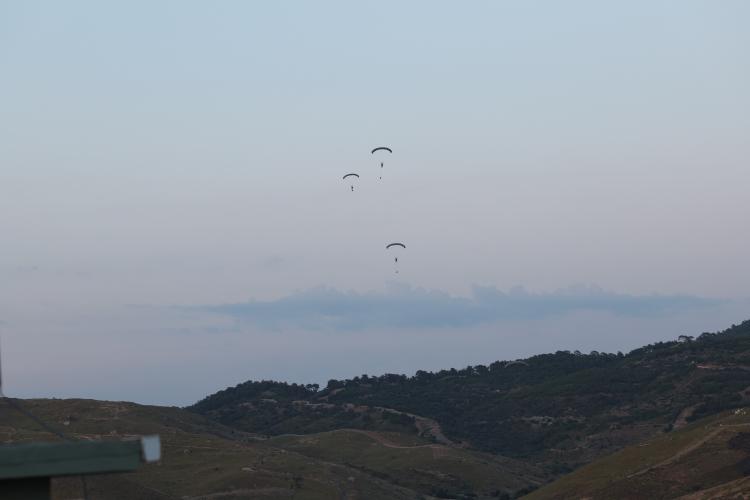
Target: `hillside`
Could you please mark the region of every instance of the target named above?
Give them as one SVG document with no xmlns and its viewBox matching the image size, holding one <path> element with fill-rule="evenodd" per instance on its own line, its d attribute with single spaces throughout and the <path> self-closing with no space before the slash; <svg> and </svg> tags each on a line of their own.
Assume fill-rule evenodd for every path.
<svg viewBox="0 0 750 500">
<path fill-rule="evenodd" d="M 536 500 L 587 498 L 607 498 L 630 499 L 655 498 L 678 498 L 695 500 L 729 498 L 736 498 L 738 493 L 748 494 L 750 490 L 750 410 L 738 409 L 700 420 L 678 431 L 672 432 L 623 450 L 586 466 L 534 492 L 525 498 Z"/>
<path fill-rule="evenodd" d="M 220 391 L 186 409 L 89 400 L 24 400 L 26 408 L 75 439 L 121 439 L 144 434 L 160 434 L 164 445 L 163 461 L 132 474 L 94 477 L 89 480 L 90 499 L 294 498 L 299 499 L 509 499 L 533 492 L 529 498 L 718 498 L 748 491 L 750 454 L 750 321 L 719 333 L 649 345 L 626 354 L 562 352 L 433 373 L 420 371 L 413 377 L 391 374 L 330 381 L 325 388 L 268 381 L 248 382 Z M 57 439 L 0 399 L 0 442 Z M 55 481 L 55 499 L 80 498 L 81 481 L 74 478 Z"/>
<path fill-rule="evenodd" d="M 322 391 L 316 387 L 272 382 L 247 382 L 211 395 L 188 409 L 240 430 L 270 435 L 313 432 L 346 428 L 405 431 L 447 444 L 454 444 L 544 464 L 552 474 L 561 474 L 629 445 L 681 427 L 696 419 L 749 403 L 750 392 L 750 320 L 720 333 L 705 333 L 696 338 L 686 337 L 678 341 L 657 343 L 623 354 L 563 352 L 536 356 L 526 359 L 431 372 L 419 371 L 412 377 L 390 374 L 375 377 L 364 375 L 348 380 L 331 380 Z"/>
<path fill-rule="evenodd" d="M 163 445 L 163 460 L 158 464 L 145 466 L 133 474 L 94 476 L 88 479 L 89 499 L 152 499 L 267 498 L 378 500 L 433 498 L 491 498 L 517 496 L 551 479 L 536 467 L 516 460 L 431 443 L 412 435 L 347 430 L 302 436 L 281 436 L 268 440 L 228 428 L 185 410 L 128 403 L 85 400 L 25 400 L 23 405 L 47 423 L 62 430 L 73 439 L 121 439 L 144 434 L 160 434 Z M 34 440 L 56 440 L 53 436 L 0 399 L 0 442 L 7 443 Z M 80 478 L 55 479 L 53 489 L 56 500 L 81 498 Z"/>
</svg>

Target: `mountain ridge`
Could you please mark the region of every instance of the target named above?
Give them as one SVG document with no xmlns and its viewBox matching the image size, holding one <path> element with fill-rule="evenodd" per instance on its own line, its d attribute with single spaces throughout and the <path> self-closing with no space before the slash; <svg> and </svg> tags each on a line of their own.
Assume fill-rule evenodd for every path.
<svg viewBox="0 0 750 500">
<path fill-rule="evenodd" d="M 344 427 L 375 430 L 397 430 L 426 435 L 416 424 L 417 419 L 434 421 L 445 439 L 484 451 L 522 458 L 536 458 L 559 470 L 570 470 L 622 447 L 723 410 L 741 406 L 750 400 L 750 320 L 717 333 L 704 333 L 695 338 L 683 335 L 676 341 L 654 343 L 623 354 L 560 351 L 512 361 L 503 361 L 435 372 L 417 371 L 413 377 L 389 373 L 376 377 L 364 375 L 344 380 L 331 380 L 323 390 L 314 384 L 303 385 L 264 381 L 250 381 L 219 391 L 186 408 L 238 429 L 270 435 L 330 430 Z"/>
</svg>

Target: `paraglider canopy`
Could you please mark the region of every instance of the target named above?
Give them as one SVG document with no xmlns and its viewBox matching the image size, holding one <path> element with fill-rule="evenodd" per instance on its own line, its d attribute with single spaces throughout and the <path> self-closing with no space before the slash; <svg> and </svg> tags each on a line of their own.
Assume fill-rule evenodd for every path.
<svg viewBox="0 0 750 500">
<path fill-rule="evenodd" d="M 354 185 L 357 183 L 360 176 L 356 173 L 348 173 L 341 178 L 346 181 L 349 178 L 348 183 L 350 184 L 350 188 L 353 193 L 354 189 Z"/>
<path fill-rule="evenodd" d="M 392 153 L 392 150 L 388 147 L 383 146 L 381 147 L 377 147 L 372 150 L 371 153 L 372 154 L 380 150 L 384 150 L 390 152 L 388 153 Z"/>
<path fill-rule="evenodd" d="M 392 154 L 392 150 L 389 147 L 383 146 L 379 147 L 377 147 L 373 149 L 372 148 L 371 154 L 374 154 L 379 151 L 386 151 Z M 380 165 L 381 168 L 385 167 L 384 166 L 384 164 L 381 160 Z M 378 178 L 382 179 L 382 175 Z"/>
<path fill-rule="evenodd" d="M 402 243 L 398 242 L 394 242 L 386 245 L 386 249 L 391 249 L 395 247 L 397 249 L 392 251 L 394 256 L 395 272 L 397 275 L 399 272 L 398 268 L 399 260 L 398 255 L 402 252 L 398 249 L 406 249 L 406 246 Z"/>
</svg>

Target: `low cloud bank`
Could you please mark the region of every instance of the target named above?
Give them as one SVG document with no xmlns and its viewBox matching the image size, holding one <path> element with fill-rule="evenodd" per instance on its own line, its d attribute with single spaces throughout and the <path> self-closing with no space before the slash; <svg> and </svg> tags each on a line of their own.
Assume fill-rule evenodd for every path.
<svg viewBox="0 0 750 500">
<path fill-rule="evenodd" d="M 626 317 L 655 317 L 724 304 L 723 300 L 684 295 L 629 295 L 606 291 L 597 287 L 572 287 L 551 292 L 531 293 L 520 287 L 505 292 L 493 287 L 474 286 L 470 297 L 459 297 L 440 291 L 392 284 L 383 292 L 362 293 L 323 287 L 297 292 L 273 301 L 252 301 L 241 303 L 198 307 L 197 309 L 227 316 L 267 328 L 296 327 L 311 329 L 355 330 L 386 327 L 407 328 L 464 327 L 510 320 L 525 320 L 542 319 L 579 311 L 605 312 Z"/>
</svg>

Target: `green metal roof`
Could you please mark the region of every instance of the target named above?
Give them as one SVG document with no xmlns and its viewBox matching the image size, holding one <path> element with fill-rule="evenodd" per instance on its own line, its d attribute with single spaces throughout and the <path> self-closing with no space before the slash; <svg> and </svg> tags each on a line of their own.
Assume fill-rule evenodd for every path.
<svg viewBox="0 0 750 500">
<path fill-rule="evenodd" d="M 142 444 L 140 440 L 128 441 L 78 442 L 13 444 L 0 446 L 0 480 L 21 478 L 91 474 L 134 471 L 142 461 Z"/>
</svg>

